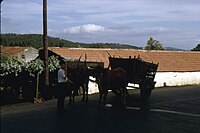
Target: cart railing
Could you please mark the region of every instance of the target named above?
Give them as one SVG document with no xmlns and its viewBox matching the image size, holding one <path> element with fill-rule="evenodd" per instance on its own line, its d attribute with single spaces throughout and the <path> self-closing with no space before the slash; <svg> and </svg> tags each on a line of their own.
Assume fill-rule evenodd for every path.
<svg viewBox="0 0 200 133">
<path fill-rule="evenodd" d="M 75 61 L 68 61 L 67 63 L 67 67 L 71 69 L 77 69 L 75 68 L 83 69 L 87 69 L 87 71 L 88 71 L 90 76 L 93 76 L 94 74 L 94 69 L 98 66 L 102 66 L 103 67 L 104 66 L 104 62 L 99 62 L 85 61 L 87 62 L 83 61 L 79 61 L 81 62 Z"/>
<path fill-rule="evenodd" d="M 128 82 L 138 84 L 142 83 L 146 78 L 150 78 L 153 81 L 155 77 L 156 71 L 157 73 L 158 64 L 154 64 L 152 61 L 152 63 L 144 61 L 140 58 L 119 58 L 109 57 L 109 61 L 110 63 L 111 69 L 114 69 L 118 67 L 121 67 L 126 70 L 128 79 Z"/>
</svg>

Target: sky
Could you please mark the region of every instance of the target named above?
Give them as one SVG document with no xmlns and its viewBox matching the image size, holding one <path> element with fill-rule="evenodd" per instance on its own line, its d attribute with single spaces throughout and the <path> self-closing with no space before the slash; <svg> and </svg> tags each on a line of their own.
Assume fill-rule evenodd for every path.
<svg viewBox="0 0 200 133">
<path fill-rule="evenodd" d="M 200 42 L 200 0 L 47 0 L 47 10 L 48 36 L 57 37 L 75 42 L 88 43 L 114 43 L 127 44 L 141 47 L 145 47 L 149 38 L 152 37 L 162 43 L 164 47 L 174 47 L 189 50 L 197 46 Z M 4 33 L 31 34 L 43 34 L 43 0 L 4 0 L 1 4 L 1 32 Z"/>
</svg>

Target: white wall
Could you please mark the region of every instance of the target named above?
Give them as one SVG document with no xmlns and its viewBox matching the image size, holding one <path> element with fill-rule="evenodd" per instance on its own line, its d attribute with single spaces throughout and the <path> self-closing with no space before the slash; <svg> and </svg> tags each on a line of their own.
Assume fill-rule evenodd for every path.
<svg viewBox="0 0 200 133">
<path fill-rule="evenodd" d="M 24 53 L 25 53 L 25 57 L 27 62 L 32 60 L 36 59 L 39 54 L 37 49 L 31 47 L 27 49 Z"/>
<path fill-rule="evenodd" d="M 174 86 L 191 85 L 196 85 L 200 84 L 200 72 L 157 72 L 155 77 L 154 81 L 156 81 L 156 83 L 155 87 L 163 87 L 165 82 L 166 86 Z M 93 82 L 89 82 L 89 92 L 87 93 L 91 94 L 99 92 L 98 91 L 98 86 L 97 84 Z M 138 87 L 137 83 L 136 85 L 132 84 L 130 84 L 128 85 L 133 86 L 134 86 Z M 96 80 L 91 77 L 90 78 L 94 80 Z M 127 88 L 130 89 L 132 89 L 132 87 Z"/>
<path fill-rule="evenodd" d="M 24 50 L 24 51 L 17 54 L 16 56 L 20 57 L 18 58 L 21 59 L 26 62 L 28 62 L 37 58 L 38 54 L 39 56 L 38 50 L 32 47 L 28 47 L 28 48 Z M 25 59 L 22 58 L 22 55 L 26 56 L 25 57 Z"/>
<path fill-rule="evenodd" d="M 176 86 L 189 85 L 193 85 L 200 84 L 200 72 L 157 72 L 155 77 L 154 81 L 156 81 L 156 85 L 154 86 L 159 87 L 165 86 L 163 85 L 166 84 L 166 86 Z"/>
<path fill-rule="evenodd" d="M 96 83 L 89 81 L 88 88 L 89 86 L 88 94 L 91 94 L 99 92 L 98 89 L 98 85 Z M 90 79 L 94 81 L 95 81 L 95 77 L 94 79 L 91 75 L 90 78 Z"/>
</svg>

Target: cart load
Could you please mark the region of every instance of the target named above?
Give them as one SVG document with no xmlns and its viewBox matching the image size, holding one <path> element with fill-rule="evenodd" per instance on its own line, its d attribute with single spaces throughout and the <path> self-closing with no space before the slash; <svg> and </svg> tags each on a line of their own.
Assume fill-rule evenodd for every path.
<svg viewBox="0 0 200 133">
<path fill-rule="evenodd" d="M 138 56 L 136 59 L 136 57 L 132 58 L 131 57 L 127 58 L 119 58 L 109 56 L 109 61 L 111 69 L 114 69 L 120 67 L 124 69 L 127 73 L 128 82 L 131 83 L 138 84 L 139 86 L 141 99 L 146 102 L 147 102 L 150 96 L 152 90 L 154 89 L 156 81 L 155 83 L 154 80 L 155 76 L 159 64 L 156 64 L 152 62 L 147 62 L 143 60 Z"/>
</svg>

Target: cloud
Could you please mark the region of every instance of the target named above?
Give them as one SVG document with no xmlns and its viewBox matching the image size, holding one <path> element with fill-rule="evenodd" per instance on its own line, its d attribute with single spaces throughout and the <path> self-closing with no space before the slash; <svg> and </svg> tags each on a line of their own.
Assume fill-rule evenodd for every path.
<svg viewBox="0 0 200 133">
<path fill-rule="evenodd" d="M 65 39 L 66 39 L 77 42 L 93 43 L 98 42 L 112 42 L 129 44 L 135 44 L 139 43 L 141 44 L 144 42 L 138 41 L 138 38 L 145 38 L 145 39 L 144 43 L 148 37 L 153 36 L 169 34 L 172 30 L 168 28 L 164 27 L 152 27 L 150 28 L 146 27 L 138 29 L 135 29 L 128 26 L 110 27 L 104 27 L 100 25 L 90 24 L 86 24 L 84 25 L 72 27 L 67 28 L 61 31 L 55 30 L 52 29 L 50 33 L 51 35 L 55 36 L 59 36 Z"/>
<path fill-rule="evenodd" d="M 100 33 L 97 35 L 104 34 L 106 36 L 110 35 L 111 36 L 122 36 L 120 35 L 126 36 L 130 36 L 134 35 L 135 36 L 139 36 L 155 34 L 160 34 L 170 32 L 170 29 L 169 29 L 165 27 L 157 27 L 145 28 L 135 29 L 127 26 L 111 27 L 109 28 L 98 25 L 92 24 L 86 24 L 84 25 L 72 27 L 67 28 L 63 30 L 63 33 L 66 34 L 79 35 L 77 34 L 83 35 L 84 32 L 84 36 L 85 35 L 93 33 Z M 53 30 L 52 31 L 53 33 Z M 58 31 L 57 32 L 58 34 Z"/>
<path fill-rule="evenodd" d="M 185 47 L 190 48 L 199 41 L 200 21 L 199 9 L 200 1 L 198 0 L 189 0 L 191 1 L 181 0 L 178 1 L 174 0 L 167 1 L 161 0 L 87 0 L 61 0 L 57 1 L 53 0 L 48 0 L 48 31 L 50 35 L 74 41 L 90 43 L 95 42 L 113 42 L 127 44 L 127 43 L 140 45 L 145 44 L 147 39 L 151 36 L 166 44 L 179 46 L 177 44 L 185 45 Z M 4 0 L 2 3 L 2 32 L 19 33 L 42 33 L 42 0 Z"/>
<path fill-rule="evenodd" d="M 106 29 L 103 27 L 98 25 L 92 24 L 86 24 L 86 25 L 71 27 L 63 30 L 65 34 L 66 33 L 73 34 L 88 33 L 102 32 Z"/>
</svg>

